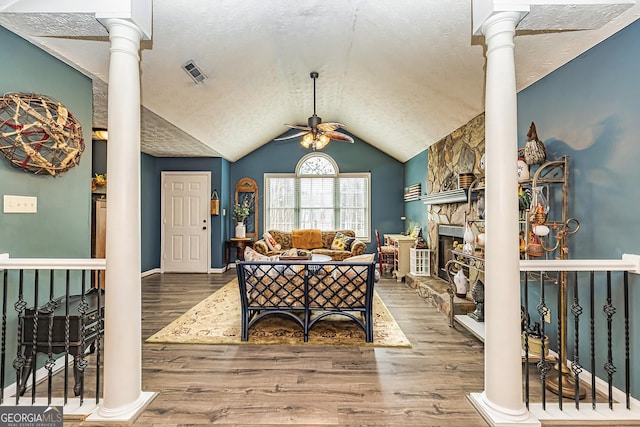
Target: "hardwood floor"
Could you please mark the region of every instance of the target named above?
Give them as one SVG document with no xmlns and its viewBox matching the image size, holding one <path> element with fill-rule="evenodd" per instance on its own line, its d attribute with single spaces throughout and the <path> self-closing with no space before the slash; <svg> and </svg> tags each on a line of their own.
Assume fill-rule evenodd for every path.
<svg viewBox="0 0 640 427">
<path fill-rule="evenodd" d="M 411 342 L 413 348 L 382 348 L 331 346 L 143 344 L 142 359 L 142 389 L 159 394 L 133 425 L 140 426 L 214 425 L 426 426 L 451 426 L 470 427 L 487 425 L 467 400 L 468 393 L 483 391 L 483 345 L 469 333 L 448 327 L 446 318 L 404 284 L 391 279 L 383 279 L 377 285 L 377 291 Z M 142 298 L 143 302 L 142 337 L 147 338 L 236 276 L 234 270 L 223 274 L 157 274 L 143 279 Z M 91 425 L 87 422 L 64 425 Z"/>
</svg>

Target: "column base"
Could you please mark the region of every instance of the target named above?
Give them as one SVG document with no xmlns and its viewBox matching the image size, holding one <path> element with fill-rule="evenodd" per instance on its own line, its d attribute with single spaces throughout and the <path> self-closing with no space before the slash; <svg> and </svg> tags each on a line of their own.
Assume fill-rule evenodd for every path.
<svg viewBox="0 0 640 427">
<path fill-rule="evenodd" d="M 130 405 L 124 408 L 106 409 L 101 406 L 85 419 L 86 421 L 90 421 L 92 426 L 113 425 L 113 423 L 121 423 L 132 424 L 153 400 L 154 400 L 158 393 L 156 392 L 141 392 L 140 397 Z"/>
<path fill-rule="evenodd" d="M 471 403 L 489 425 L 493 427 L 498 426 L 502 427 L 511 426 L 521 426 L 540 427 L 542 423 L 525 408 L 521 411 L 501 410 L 501 408 L 488 401 L 484 393 L 472 393 L 467 397 Z"/>
</svg>

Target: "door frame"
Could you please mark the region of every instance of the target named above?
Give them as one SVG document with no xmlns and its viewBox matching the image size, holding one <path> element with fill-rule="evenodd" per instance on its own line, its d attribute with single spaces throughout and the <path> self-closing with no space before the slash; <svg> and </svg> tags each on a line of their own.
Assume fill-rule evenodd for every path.
<svg viewBox="0 0 640 427">
<path fill-rule="evenodd" d="M 161 247 L 160 272 L 165 273 L 165 255 L 166 251 L 165 232 L 165 204 L 166 194 L 165 190 L 166 176 L 189 175 L 193 176 L 200 175 L 206 177 L 207 185 L 207 189 L 206 200 L 202 201 L 204 206 L 207 206 L 207 231 L 206 235 L 207 245 L 207 274 L 211 274 L 211 216 L 208 215 L 209 197 L 211 193 L 211 171 L 161 171 L 161 209 L 160 214 L 161 232 L 160 241 Z M 203 273 L 201 272 L 191 272 L 194 273 Z"/>
</svg>

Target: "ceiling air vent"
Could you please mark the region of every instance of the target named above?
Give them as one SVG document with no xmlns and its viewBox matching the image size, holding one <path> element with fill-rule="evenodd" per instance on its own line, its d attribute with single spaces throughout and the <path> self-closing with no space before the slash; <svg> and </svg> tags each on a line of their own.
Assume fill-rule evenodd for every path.
<svg viewBox="0 0 640 427">
<path fill-rule="evenodd" d="M 198 67 L 193 60 L 190 60 L 181 67 L 190 75 L 190 76 L 196 83 L 200 83 L 204 81 L 207 77 Z"/>
</svg>

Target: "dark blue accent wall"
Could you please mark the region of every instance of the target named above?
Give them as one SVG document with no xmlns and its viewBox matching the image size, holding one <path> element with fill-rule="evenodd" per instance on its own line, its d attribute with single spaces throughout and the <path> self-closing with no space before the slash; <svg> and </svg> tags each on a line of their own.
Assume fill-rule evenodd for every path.
<svg viewBox="0 0 640 427">
<path fill-rule="evenodd" d="M 355 144 L 337 141 L 333 141 L 321 151 L 335 159 L 341 173 L 371 172 L 371 220 L 372 230 L 378 228 L 384 233 L 401 232 L 403 224 L 400 218 L 403 214 L 403 164 L 354 136 Z M 230 174 L 228 203 L 233 200 L 235 185 L 240 178 L 248 177 L 256 181 L 259 187 L 260 206 L 259 213 L 259 234 L 264 233 L 264 215 L 263 211 L 264 173 L 293 173 L 299 160 L 310 152 L 299 144 L 300 138 L 295 138 L 290 140 L 269 142 L 231 165 Z M 376 252 L 375 239 L 368 243 L 368 252 Z M 233 225 L 232 218 L 228 214 L 227 225 L 229 231 Z"/>
<path fill-rule="evenodd" d="M 107 171 L 107 142 L 100 140 L 93 140 L 92 143 L 93 150 L 92 151 L 92 176 L 95 176 L 95 174 L 105 174 Z"/>
<path fill-rule="evenodd" d="M 619 259 L 623 253 L 640 254 L 640 234 L 636 225 L 640 214 L 640 199 L 638 195 L 640 147 L 638 140 L 640 133 L 640 85 L 637 77 L 640 73 L 640 56 L 636 54 L 640 45 L 640 22 L 637 21 L 543 79 L 518 93 L 518 125 L 520 146 L 524 145 L 530 122 L 534 120 L 540 139 L 545 142 L 549 158 L 570 155 L 569 215 L 578 219 L 581 224 L 580 231 L 568 239 L 569 257 L 585 259 L 600 258 Z M 640 317 L 636 309 L 640 306 L 640 281 L 636 275 L 630 275 L 632 332 L 631 355 L 640 355 Z M 622 358 L 624 343 L 620 341 L 613 344 L 617 355 L 615 362 L 621 372 L 624 365 Z M 632 393 L 636 398 L 640 396 L 640 374 L 633 372 Z M 614 318 L 615 331 L 624 331 L 621 306 Z M 588 330 L 584 329 L 581 350 L 582 355 L 589 355 L 587 344 Z M 614 283 L 614 294 L 620 295 L 621 284 L 619 278 Z M 603 284 L 599 283 L 596 294 L 603 301 Z M 605 359 L 604 346 L 599 345 L 601 352 L 597 355 L 600 362 Z M 600 329 L 595 331 L 598 337 L 606 337 L 606 330 Z M 547 297 L 554 298 L 554 287 L 550 287 Z M 602 321 L 601 301 L 596 316 Z M 622 387 L 619 373 L 614 385 Z M 596 375 L 607 378 L 600 368 Z"/>
<path fill-rule="evenodd" d="M 161 267 L 161 177 L 163 171 L 211 171 L 211 189 L 217 189 L 220 193 L 226 178 L 227 161 L 220 158 L 156 158 L 143 154 L 141 161 L 141 195 L 142 241 L 141 246 L 142 272 Z M 226 238 L 223 234 L 223 215 L 210 216 L 211 244 L 211 268 L 219 268 L 223 267 L 224 243 Z"/>
<path fill-rule="evenodd" d="M 160 267 L 161 238 L 161 205 L 160 176 L 156 169 L 156 163 L 157 159 L 142 152 L 141 157 L 141 196 L 141 269 L 144 272 Z"/>
<path fill-rule="evenodd" d="M 404 168 L 404 187 L 415 184 L 421 184 L 421 195 L 425 195 L 427 188 L 428 164 L 428 150 L 426 149 L 405 163 Z M 409 201 L 404 204 L 405 210 L 404 215 L 407 219 L 406 220 L 405 230 L 408 229 L 409 222 L 420 223 L 422 227 L 422 236 L 427 241 L 428 229 L 427 231 L 428 218 L 427 207 L 421 199 L 417 201 Z"/>
</svg>

